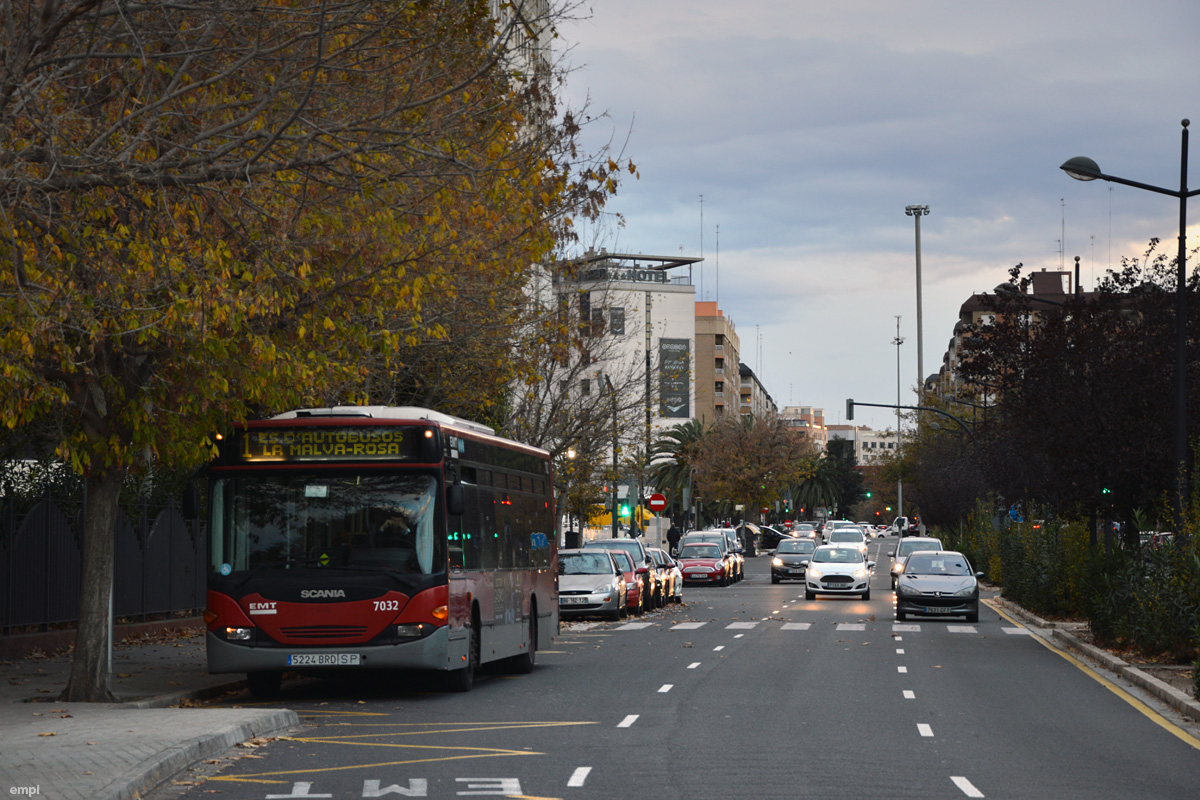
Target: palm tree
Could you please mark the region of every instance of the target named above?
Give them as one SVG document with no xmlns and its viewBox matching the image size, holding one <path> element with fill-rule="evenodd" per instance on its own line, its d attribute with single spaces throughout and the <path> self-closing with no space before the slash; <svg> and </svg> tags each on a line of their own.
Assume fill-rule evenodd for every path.
<svg viewBox="0 0 1200 800">
<path fill-rule="evenodd" d="M 826 457 L 822 457 L 818 462 L 816 472 L 793 489 L 793 495 L 796 507 L 806 509 L 808 514 L 817 507 L 833 507 L 839 502 L 840 496 L 836 473 L 836 464 Z"/>
<path fill-rule="evenodd" d="M 650 456 L 649 481 L 658 491 L 663 492 L 674 498 L 683 498 L 684 490 L 690 485 L 692 474 L 692 456 L 696 447 L 706 434 L 706 429 L 700 421 L 693 419 L 674 426 L 660 434 L 651 445 Z"/>
</svg>

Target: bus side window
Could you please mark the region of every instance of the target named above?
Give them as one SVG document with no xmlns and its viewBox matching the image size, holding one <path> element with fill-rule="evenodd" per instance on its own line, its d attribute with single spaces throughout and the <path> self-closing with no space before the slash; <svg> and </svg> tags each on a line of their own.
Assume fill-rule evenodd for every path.
<svg viewBox="0 0 1200 800">
<path fill-rule="evenodd" d="M 497 510 L 499 508 L 498 501 L 504 494 L 492 491 L 480 490 L 480 518 L 479 531 L 482 569 L 495 569 L 500 565 Z"/>
<path fill-rule="evenodd" d="M 482 566 L 482 541 L 481 536 L 479 498 L 480 492 L 476 486 L 466 485 L 464 489 L 464 514 L 461 519 L 459 530 L 462 537 L 464 567 L 469 570 L 479 570 Z"/>
</svg>

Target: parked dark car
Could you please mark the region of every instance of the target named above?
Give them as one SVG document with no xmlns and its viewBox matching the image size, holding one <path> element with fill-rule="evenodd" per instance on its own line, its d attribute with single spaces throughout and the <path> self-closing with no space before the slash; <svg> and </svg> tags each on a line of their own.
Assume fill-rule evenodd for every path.
<svg viewBox="0 0 1200 800">
<path fill-rule="evenodd" d="M 760 545 L 763 549 L 772 550 L 776 549 L 781 541 L 796 538 L 789 534 L 770 526 L 763 525 L 758 527 L 759 531 L 759 541 Z"/>
</svg>

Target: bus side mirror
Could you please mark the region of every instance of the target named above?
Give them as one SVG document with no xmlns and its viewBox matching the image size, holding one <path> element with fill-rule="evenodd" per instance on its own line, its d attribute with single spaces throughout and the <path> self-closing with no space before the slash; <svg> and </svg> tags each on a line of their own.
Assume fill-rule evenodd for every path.
<svg viewBox="0 0 1200 800">
<path fill-rule="evenodd" d="M 464 492 L 462 484 L 452 484 L 447 486 L 446 491 L 447 514 L 456 516 L 460 516 L 464 514 L 465 508 Z"/>
</svg>

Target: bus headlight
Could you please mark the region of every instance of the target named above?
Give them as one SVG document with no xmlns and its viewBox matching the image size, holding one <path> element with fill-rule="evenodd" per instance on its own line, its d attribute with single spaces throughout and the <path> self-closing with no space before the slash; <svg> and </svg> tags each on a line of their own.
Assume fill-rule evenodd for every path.
<svg viewBox="0 0 1200 800">
<path fill-rule="evenodd" d="M 237 627 L 226 627 L 225 632 L 227 640 L 234 641 L 249 641 L 252 637 L 253 628 Z"/>
</svg>

